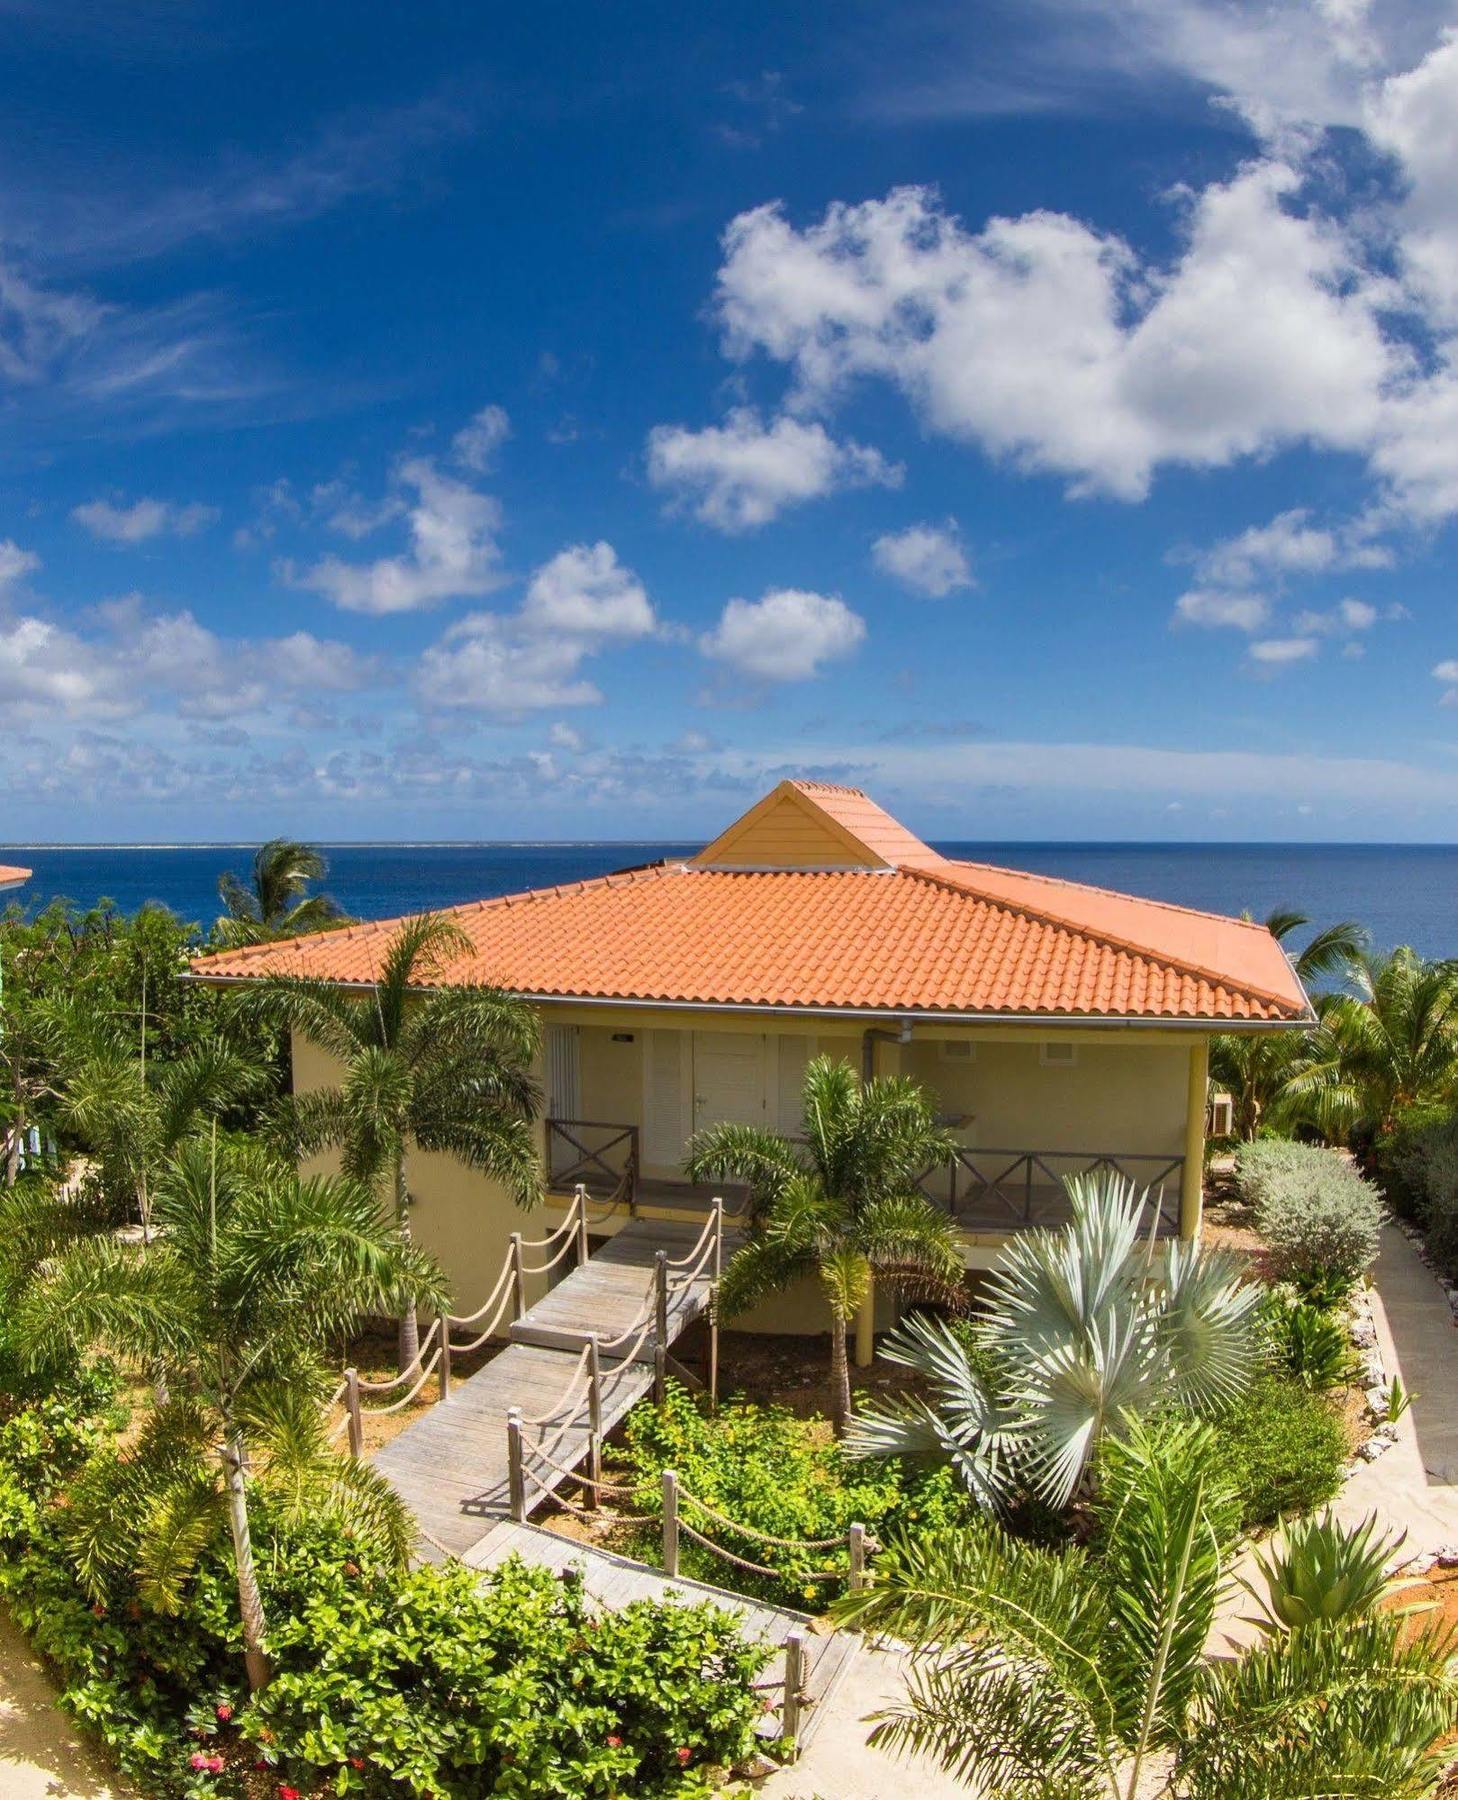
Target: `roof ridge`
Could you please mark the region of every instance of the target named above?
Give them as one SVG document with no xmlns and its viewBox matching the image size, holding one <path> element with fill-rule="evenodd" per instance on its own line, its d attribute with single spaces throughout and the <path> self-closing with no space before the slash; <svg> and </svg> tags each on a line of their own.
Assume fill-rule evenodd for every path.
<svg viewBox="0 0 1458 1800">
<path fill-rule="evenodd" d="M 1290 1006 L 1289 998 L 1259 984 L 1233 980 L 1228 972 L 1220 972 L 1194 960 L 1142 944 L 1100 927 L 1092 926 L 1051 911 L 980 890 L 969 883 L 956 881 L 934 865 L 906 864 L 898 871 L 969 895 L 1004 911 L 1036 918 L 1043 923 L 1067 930 L 1110 947 L 1178 970 L 1231 991 L 1237 991 L 1283 1009 Z M 1202 915 L 1226 923 L 1231 923 L 1220 915 Z M 949 859 L 940 859 L 944 867 L 956 867 Z"/>
<path fill-rule="evenodd" d="M 1183 916 L 1206 919 L 1218 924 L 1240 926 L 1259 931 L 1266 929 L 1262 921 L 1189 906 L 1161 898 L 1127 893 L 1119 889 L 1105 889 L 1094 883 L 1077 881 L 1067 877 L 1054 876 L 1038 871 L 1017 869 L 1004 865 L 946 857 L 939 859 L 952 867 L 982 870 L 1057 887 L 1068 887 L 1085 893 L 1110 895 Z"/>
</svg>

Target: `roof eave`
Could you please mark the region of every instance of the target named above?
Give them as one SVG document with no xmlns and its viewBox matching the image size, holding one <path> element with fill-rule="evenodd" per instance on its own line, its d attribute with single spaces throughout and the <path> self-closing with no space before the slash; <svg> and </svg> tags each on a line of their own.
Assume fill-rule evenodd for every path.
<svg viewBox="0 0 1458 1800">
<path fill-rule="evenodd" d="M 989 1025 L 1020 1025 L 1043 1028 L 1171 1030 L 1226 1035 L 1310 1029 L 1317 1021 L 1313 1010 L 1296 1017 L 1272 1019 L 1229 1019 L 1195 1015 L 1047 1013 L 1019 1011 L 962 1011 L 901 1006 L 864 1007 L 796 1005 L 514 990 L 515 997 L 533 1004 L 587 1006 L 621 1009 L 746 1014 L 780 1018 L 836 1019 L 875 1022 L 903 1019 L 922 1024 Z M 267 977 L 244 975 L 223 975 L 191 970 L 179 978 L 185 982 L 221 988 L 249 986 Z M 346 991 L 369 992 L 378 984 L 372 981 L 314 977 L 326 985 Z M 409 991 L 422 995 L 440 991 L 452 984 L 445 982 L 414 987 Z"/>
</svg>

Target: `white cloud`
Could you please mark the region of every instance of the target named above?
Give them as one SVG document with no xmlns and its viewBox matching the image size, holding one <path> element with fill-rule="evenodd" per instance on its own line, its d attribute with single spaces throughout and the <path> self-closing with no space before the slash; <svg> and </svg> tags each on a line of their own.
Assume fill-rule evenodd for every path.
<svg viewBox="0 0 1458 1800">
<path fill-rule="evenodd" d="M 943 527 L 922 523 L 878 537 L 871 548 L 876 567 L 913 589 L 934 597 L 943 597 L 954 590 L 972 585 L 971 569 L 955 522 L 949 519 Z"/>
<path fill-rule="evenodd" d="M 601 541 L 593 545 L 576 545 L 563 550 L 533 573 L 519 614 L 524 628 L 531 633 L 561 634 L 574 639 L 634 639 L 649 635 L 657 628 L 654 611 L 641 581 L 619 563 L 612 545 Z"/>
<path fill-rule="evenodd" d="M 1207 627 L 1228 627 L 1247 632 L 1258 631 L 1269 617 L 1269 604 L 1263 596 L 1247 592 L 1232 592 L 1208 589 L 1198 589 L 1185 592 L 1176 602 L 1175 621 Z"/>
<path fill-rule="evenodd" d="M 549 728 L 548 741 L 554 747 L 576 755 L 585 748 L 585 740 L 581 732 L 572 726 L 562 721 L 557 721 Z"/>
<path fill-rule="evenodd" d="M 399 485 L 416 496 L 406 507 L 411 544 L 409 552 L 361 564 L 329 555 L 302 571 L 286 562 L 280 573 L 295 586 L 319 593 L 341 608 L 377 616 L 419 610 L 449 599 L 482 596 L 503 584 L 497 537 L 503 521 L 497 500 L 441 472 L 429 458 L 410 458 L 400 464 L 395 476 Z"/>
<path fill-rule="evenodd" d="M 1297 614 L 1293 621 L 1293 628 L 1297 633 L 1329 635 L 1370 630 L 1383 617 L 1391 618 L 1403 616 L 1402 609 L 1383 611 L 1371 603 L 1355 598 L 1344 598 L 1328 611 L 1306 610 Z"/>
<path fill-rule="evenodd" d="M 1318 639 L 1309 635 L 1274 639 L 1257 640 L 1250 645 L 1249 654 L 1253 662 L 1268 668 L 1274 668 L 1309 659 L 1316 655 L 1319 647 Z"/>
<path fill-rule="evenodd" d="M 1458 684 L 1458 659 L 1445 659 L 1434 666 L 1431 672 L 1434 678 L 1445 683 Z"/>
<path fill-rule="evenodd" d="M 0 700 L 23 715 L 43 714 L 53 708 L 70 717 L 84 714 L 116 716 L 128 709 L 126 698 L 114 674 L 79 637 L 35 616 L 20 616 L 0 624 Z"/>
<path fill-rule="evenodd" d="M 471 470 L 481 473 L 491 469 L 498 451 L 510 435 L 510 420 L 505 409 L 495 404 L 489 404 L 480 410 L 452 439 L 452 449 L 457 460 Z"/>
<path fill-rule="evenodd" d="M 652 635 L 659 627 L 649 597 L 635 574 L 620 563 L 610 543 L 570 546 L 535 570 L 518 611 L 509 614 L 477 612 L 458 622 L 423 654 L 416 675 L 416 691 L 427 706 L 514 718 L 547 708 L 598 704 L 603 698 L 598 688 L 579 673 L 585 659 L 612 642 L 626 642 Z"/>
<path fill-rule="evenodd" d="M 681 426 L 654 426 L 648 438 L 648 476 L 653 486 L 670 491 L 703 521 L 727 532 L 748 530 L 769 522 L 787 507 L 822 497 L 840 489 L 874 484 L 899 486 L 903 472 L 874 449 L 851 442 L 837 443 L 821 425 L 782 415 L 766 425 L 752 407 L 732 409 L 724 425 L 693 431 Z"/>
<path fill-rule="evenodd" d="M 1264 526 L 1254 526 L 1205 550 L 1194 559 L 1200 580 L 1220 585 L 1244 587 L 1267 577 L 1311 576 L 1335 569 L 1388 567 L 1394 558 L 1389 547 L 1372 541 L 1366 520 L 1338 529 L 1314 526 L 1308 508 L 1294 508 L 1278 514 Z"/>
<path fill-rule="evenodd" d="M 94 537 L 115 543 L 136 544 L 164 534 L 182 537 L 193 535 L 216 521 L 220 514 L 216 508 L 198 503 L 181 504 L 142 497 L 128 507 L 99 499 L 74 507 L 70 516 Z"/>
<path fill-rule="evenodd" d="M 1398 212 L 1400 254 L 1410 285 L 1437 317 L 1449 325 L 1458 324 L 1458 138 L 1458 30 L 1450 29 L 1439 43 L 1415 66 L 1391 75 L 1367 92 L 1362 122 L 1373 141 L 1397 159 L 1407 188 Z"/>
<path fill-rule="evenodd" d="M 35 553 L 21 548 L 11 539 L 0 540 L 0 589 L 10 586 L 41 567 L 41 558 Z"/>
<path fill-rule="evenodd" d="M 523 635 L 510 618 L 483 611 L 463 618 L 421 656 L 416 689 L 427 707 L 467 710 L 510 719 L 543 709 L 599 704 L 601 690 L 578 674 L 586 650 L 580 642 L 566 638 L 542 638 Z"/>
<path fill-rule="evenodd" d="M 865 622 L 838 597 L 801 590 L 770 590 L 757 603 L 735 597 L 728 602 L 715 629 L 699 638 L 704 655 L 727 663 L 746 675 L 774 681 L 807 679 L 819 673 L 823 663 L 850 655 L 865 638 Z"/>
<path fill-rule="evenodd" d="M 1161 463 L 1215 466 L 1300 441 L 1357 449 L 1373 435 L 1381 387 L 1402 361 L 1382 337 L 1375 310 L 1389 286 L 1365 277 L 1340 232 L 1319 217 L 1294 210 L 1300 174 L 1284 161 L 1257 160 L 1189 201 L 1182 253 L 1168 270 L 1142 265 L 1128 245 L 1063 214 L 1032 213 L 969 233 L 928 188 L 904 188 L 860 205 L 833 204 L 818 223 L 796 231 L 777 204 L 742 214 L 728 227 L 717 295 L 729 352 L 742 356 L 757 348 L 792 367 L 798 406 L 824 406 L 853 377 L 880 376 L 900 386 L 930 427 L 1032 468 L 1065 474 L 1074 490 L 1141 498 Z"/>
</svg>

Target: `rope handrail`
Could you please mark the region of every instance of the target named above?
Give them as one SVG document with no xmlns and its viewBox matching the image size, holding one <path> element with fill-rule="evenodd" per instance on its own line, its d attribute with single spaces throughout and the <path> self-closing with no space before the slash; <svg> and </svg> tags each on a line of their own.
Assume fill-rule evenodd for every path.
<svg viewBox="0 0 1458 1800">
<path fill-rule="evenodd" d="M 673 1268 L 683 1268 L 696 1259 L 703 1248 L 710 1242 L 721 1217 L 719 1210 L 714 1207 L 694 1243 L 682 1257 L 668 1259 L 668 1267 Z"/>
<path fill-rule="evenodd" d="M 449 1321 L 452 1325 L 469 1326 L 475 1323 L 499 1302 L 510 1280 L 512 1272 L 512 1258 L 509 1250 L 503 1262 L 501 1271 L 487 1300 L 472 1313 L 464 1315 L 447 1314 Z"/>
<path fill-rule="evenodd" d="M 522 1249 L 547 1249 L 560 1237 L 576 1229 L 577 1221 L 576 1214 L 585 1196 L 580 1191 L 575 1193 L 560 1224 L 542 1239 L 522 1239 Z"/>
<path fill-rule="evenodd" d="M 360 1378 L 358 1385 L 361 1393 L 388 1393 L 412 1378 L 420 1365 L 420 1360 L 435 1340 L 440 1330 L 440 1321 L 438 1317 L 425 1336 L 418 1344 L 416 1358 L 410 1367 L 389 1380 L 381 1382 L 371 1382 Z"/>
<path fill-rule="evenodd" d="M 555 1421 L 555 1417 L 569 1395 L 573 1395 L 581 1378 L 586 1370 L 589 1354 L 588 1346 L 584 1345 L 560 1400 L 543 1414 L 535 1417 L 522 1417 L 521 1422 L 523 1426 L 541 1426 Z"/>
<path fill-rule="evenodd" d="M 680 1487 L 678 1491 L 680 1502 L 689 1502 L 704 1514 L 726 1528 L 773 1547 L 795 1550 L 821 1550 L 845 1546 L 847 1536 L 843 1532 L 831 1537 L 813 1540 L 787 1539 L 736 1521 L 721 1513 L 688 1490 Z"/>
<path fill-rule="evenodd" d="M 441 1351 L 438 1346 L 431 1358 L 421 1368 L 419 1378 L 413 1388 L 399 1399 L 386 1406 L 362 1409 L 368 1416 L 377 1417 L 387 1416 L 401 1410 L 416 1398 L 441 1360 Z"/>
<path fill-rule="evenodd" d="M 570 1253 L 575 1249 L 576 1240 L 575 1233 L 566 1239 L 552 1258 L 540 1264 L 522 1264 L 522 1272 L 527 1275 L 541 1275 L 549 1272 L 554 1268 Z"/>
<path fill-rule="evenodd" d="M 679 1519 L 678 1530 L 730 1564 L 746 1571 L 779 1580 L 786 1579 L 785 1572 L 755 1562 L 723 1547 L 698 1531 L 686 1521 Z M 843 1572 L 838 1570 L 823 1571 L 795 1571 L 794 1580 L 831 1581 L 843 1579 Z"/>
<path fill-rule="evenodd" d="M 481 1332 L 467 1344 L 450 1341 L 450 1348 L 453 1355 L 469 1355 L 484 1346 L 495 1333 L 505 1313 L 510 1295 L 499 1295 L 496 1311 Z M 479 1314 L 473 1316 L 479 1318 Z"/>
</svg>

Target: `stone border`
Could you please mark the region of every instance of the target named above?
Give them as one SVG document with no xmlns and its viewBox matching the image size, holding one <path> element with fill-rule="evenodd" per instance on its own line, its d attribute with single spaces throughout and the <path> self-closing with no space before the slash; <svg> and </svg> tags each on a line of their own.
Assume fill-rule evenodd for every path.
<svg viewBox="0 0 1458 1800">
<path fill-rule="evenodd" d="M 1403 1236 L 1416 1253 L 1423 1264 L 1433 1275 L 1435 1280 L 1444 1293 L 1456 1325 L 1458 1325 L 1458 1285 L 1440 1269 L 1428 1249 L 1424 1235 L 1418 1227 L 1389 1210 L 1389 1221 Z"/>
<path fill-rule="evenodd" d="M 1374 1462 L 1397 1441 L 1398 1425 L 1387 1417 L 1391 1392 L 1391 1381 L 1387 1372 L 1372 1312 L 1372 1288 L 1369 1280 L 1354 1291 L 1350 1304 L 1348 1327 L 1352 1345 L 1361 1353 L 1363 1370 L 1359 1384 L 1364 1392 L 1368 1418 L 1374 1429 L 1357 1448 L 1346 1469 L 1345 1479 L 1349 1480 L 1364 1463 Z"/>
</svg>

